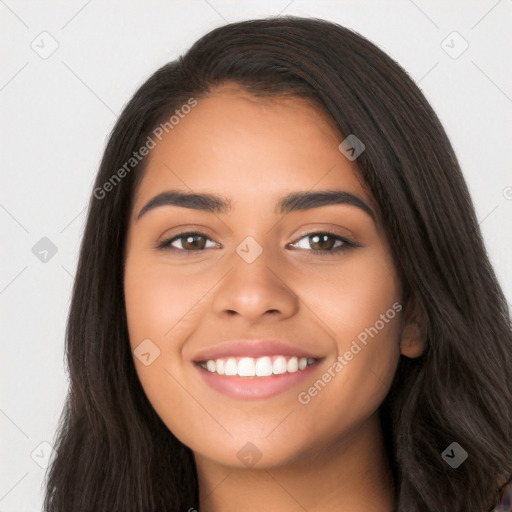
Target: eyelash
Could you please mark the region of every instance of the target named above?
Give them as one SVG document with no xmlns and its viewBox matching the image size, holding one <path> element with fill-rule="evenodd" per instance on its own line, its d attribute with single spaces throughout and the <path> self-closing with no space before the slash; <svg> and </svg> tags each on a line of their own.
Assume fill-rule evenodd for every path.
<svg viewBox="0 0 512 512">
<path fill-rule="evenodd" d="M 305 234 L 300 237 L 297 242 L 305 238 L 312 237 L 316 235 L 327 235 L 336 239 L 336 241 L 341 241 L 342 245 L 329 250 L 313 249 L 298 249 L 301 250 L 305 250 L 312 253 L 325 255 L 329 254 L 333 254 L 353 248 L 361 247 L 361 245 L 333 233 L 325 231 L 318 231 Z M 189 232 L 184 232 L 162 241 L 157 245 L 157 249 L 167 250 L 192 254 L 203 252 L 207 249 L 201 249 L 189 250 L 176 248 L 171 246 L 171 243 L 177 240 L 185 238 L 191 235 L 198 235 L 208 240 L 212 241 L 207 234 L 197 231 L 193 231 Z"/>
</svg>

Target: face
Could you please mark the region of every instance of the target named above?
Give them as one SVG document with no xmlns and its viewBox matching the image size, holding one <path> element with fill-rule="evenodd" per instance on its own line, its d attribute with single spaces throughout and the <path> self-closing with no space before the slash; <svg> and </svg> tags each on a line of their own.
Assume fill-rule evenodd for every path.
<svg viewBox="0 0 512 512">
<path fill-rule="evenodd" d="M 399 357 L 403 318 L 400 284 L 373 200 L 357 176 L 356 165 L 337 148 L 344 138 L 326 114 L 302 98 L 262 100 L 233 85 L 224 85 L 196 104 L 151 150 L 146 171 L 136 194 L 127 237 L 124 284 L 130 341 L 138 377 L 154 409 L 174 435 L 201 457 L 228 466 L 241 467 L 260 457 L 259 467 L 274 467 L 347 441 L 372 419 L 389 389 Z M 175 193 L 209 195 L 205 199 L 181 196 Z"/>
</svg>

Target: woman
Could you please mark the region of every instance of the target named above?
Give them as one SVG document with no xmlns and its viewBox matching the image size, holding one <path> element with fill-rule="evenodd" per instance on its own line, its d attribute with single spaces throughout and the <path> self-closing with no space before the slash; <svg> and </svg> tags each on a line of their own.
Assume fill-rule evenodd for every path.
<svg viewBox="0 0 512 512">
<path fill-rule="evenodd" d="M 440 122 L 417 87 L 394 61 L 359 34 L 323 20 L 283 17 L 233 23 L 207 33 L 183 57 L 161 68 L 141 86 L 124 110 L 111 135 L 95 183 L 81 250 L 67 330 L 70 387 L 47 485 L 45 511 L 175 511 L 280 510 L 352 510 L 417 512 L 509 510 L 512 461 L 512 386 L 507 372 L 512 362 L 512 328 L 506 302 L 487 257 L 473 207 L 459 165 Z"/>
</svg>

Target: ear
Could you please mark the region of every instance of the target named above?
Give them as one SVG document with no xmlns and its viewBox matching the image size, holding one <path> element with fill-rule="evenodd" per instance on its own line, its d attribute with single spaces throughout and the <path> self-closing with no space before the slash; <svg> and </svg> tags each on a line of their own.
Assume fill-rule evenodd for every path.
<svg viewBox="0 0 512 512">
<path fill-rule="evenodd" d="M 423 311 L 415 297 L 411 296 L 407 303 L 405 310 L 403 314 L 401 335 L 400 342 L 400 350 L 401 354 L 409 358 L 416 358 L 421 356 L 425 351 L 427 347 L 427 324 L 426 317 Z"/>
</svg>

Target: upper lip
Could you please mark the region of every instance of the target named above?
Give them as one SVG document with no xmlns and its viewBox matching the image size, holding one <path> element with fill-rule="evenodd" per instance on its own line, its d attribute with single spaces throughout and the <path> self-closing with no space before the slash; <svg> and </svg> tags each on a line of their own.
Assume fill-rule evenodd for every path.
<svg viewBox="0 0 512 512">
<path fill-rule="evenodd" d="M 257 357 L 262 356 L 285 355 L 318 359 L 322 356 L 315 355 L 305 350 L 286 342 L 278 340 L 256 340 L 232 340 L 220 343 L 216 345 L 208 347 L 197 352 L 193 358 L 193 362 L 201 362 L 228 357 Z"/>
</svg>

